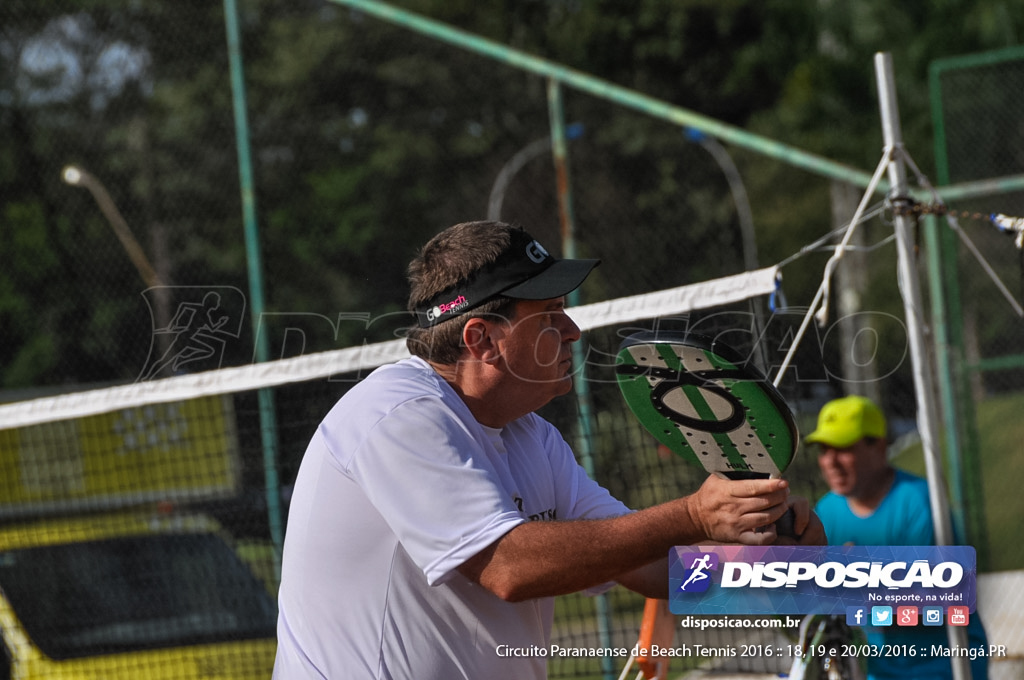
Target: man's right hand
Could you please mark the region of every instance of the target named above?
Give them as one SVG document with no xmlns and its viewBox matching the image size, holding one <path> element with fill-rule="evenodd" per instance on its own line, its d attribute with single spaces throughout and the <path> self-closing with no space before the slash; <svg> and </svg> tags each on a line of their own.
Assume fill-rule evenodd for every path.
<svg viewBox="0 0 1024 680">
<path fill-rule="evenodd" d="M 712 474 L 691 497 L 690 510 L 691 521 L 694 526 L 701 528 L 711 541 L 726 543 L 740 543 L 750 545 L 768 545 L 774 543 L 777 537 L 774 524 L 788 509 L 789 484 L 783 479 L 755 480 L 728 480 Z"/>
</svg>

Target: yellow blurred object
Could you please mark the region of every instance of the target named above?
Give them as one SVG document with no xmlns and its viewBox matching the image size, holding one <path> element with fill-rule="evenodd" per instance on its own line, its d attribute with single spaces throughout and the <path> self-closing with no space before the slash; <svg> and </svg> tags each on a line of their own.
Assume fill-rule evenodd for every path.
<svg viewBox="0 0 1024 680">
<path fill-rule="evenodd" d="M 276 651 L 276 613 L 272 595 L 233 549 L 218 523 L 207 517 L 155 511 L 45 520 L 0 529 L 0 630 L 9 658 L 0 657 L 0 676 L 32 680 L 163 680 L 193 678 L 229 680 L 270 677 Z"/>
<path fill-rule="evenodd" d="M 123 507 L 144 502 L 196 500 L 228 497 L 237 491 L 239 481 L 238 448 L 232 404 L 228 397 L 208 397 L 130 408 L 94 416 L 0 431 L 0 517 L 21 516 L 72 512 L 81 509 Z"/>
</svg>

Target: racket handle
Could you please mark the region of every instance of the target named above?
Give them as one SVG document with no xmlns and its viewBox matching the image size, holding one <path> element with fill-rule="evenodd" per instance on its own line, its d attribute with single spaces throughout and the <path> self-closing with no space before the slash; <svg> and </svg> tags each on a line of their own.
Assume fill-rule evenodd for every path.
<svg viewBox="0 0 1024 680">
<path fill-rule="evenodd" d="M 784 515 L 775 522 L 775 526 L 777 535 L 796 539 L 800 539 L 795 530 L 795 514 L 793 509 L 789 508 Z"/>
</svg>

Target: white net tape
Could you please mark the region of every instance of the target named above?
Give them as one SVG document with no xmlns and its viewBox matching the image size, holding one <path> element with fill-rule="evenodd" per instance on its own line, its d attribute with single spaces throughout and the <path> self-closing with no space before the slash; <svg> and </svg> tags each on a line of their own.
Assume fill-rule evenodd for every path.
<svg viewBox="0 0 1024 680">
<path fill-rule="evenodd" d="M 402 339 L 317 353 L 274 361 L 101 389 L 41 398 L 0 406 L 0 429 L 20 427 L 51 421 L 82 417 L 115 411 L 120 409 L 270 387 L 370 369 L 409 356 Z M 725 305 L 774 292 L 779 271 L 776 266 L 670 289 L 570 308 L 569 314 L 583 331 L 615 324 L 673 315 Z"/>
</svg>

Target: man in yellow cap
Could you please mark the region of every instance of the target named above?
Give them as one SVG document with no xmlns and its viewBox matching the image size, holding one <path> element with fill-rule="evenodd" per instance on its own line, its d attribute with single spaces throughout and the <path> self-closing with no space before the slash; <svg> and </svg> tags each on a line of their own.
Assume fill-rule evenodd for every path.
<svg viewBox="0 0 1024 680">
<path fill-rule="evenodd" d="M 886 421 L 879 408 L 869 399 L 854 395 L 831 401 L 820 411 L 817 429 L 805 438 L 807 443 L 820 445 L 818 460 L 821 471 L 832 492 L 820 501 L 833 517 L 834 526 L 825 525 L 831 543 L 848 543 L 865 545 L 932 544 L 934 536 L 929 510 L 927 481 L 905 473 L 900 473 L 888 463 Z M 909 485 L 915 504 L 901 509 L 897 515 L 898 523 L 880 522 L 870 518 L 894 487 L 901 490 L 904 484 Z M 910 543 L 892 543 L 893 539 L 910 537 L 918 539 Z M 924 499 L 924 505 L 915 505 L 922 495 Z M 900 485 L 894 485 L 899 476 Z"/>
<path fill-rule="evenodd" d="M 808 445 L 817 445 L 819 466 L 830 491 L 817 504 L 815 510 L 823 523 L 830 545 L 900 546 L 933 545 L 935 540 L 927 480 L 891 466 L 888 460 L 886 419 L 877 405 L 867 398 L 853 395 L 828 402 L 819 413 L 817 429 L 804 439 Z M 889 655 L 868 657 L 868 680 L 896 679 L 907 680 L 919 679 L 939 680 L 952 678 L 952 665 L 947 657 Z M 910 645 L 932 649 L 931 644 L 947 646 L 945 627 L 919 627 L 865 628 L 868 643 L 882 648 L 886 645 Z M 971 646 L 988 645 L 980 620 L 973 614 L 968 629 Z M 972 680 L 987 679 L 987 658 L 980 656 L 971 662 Z"/>
</svg>

